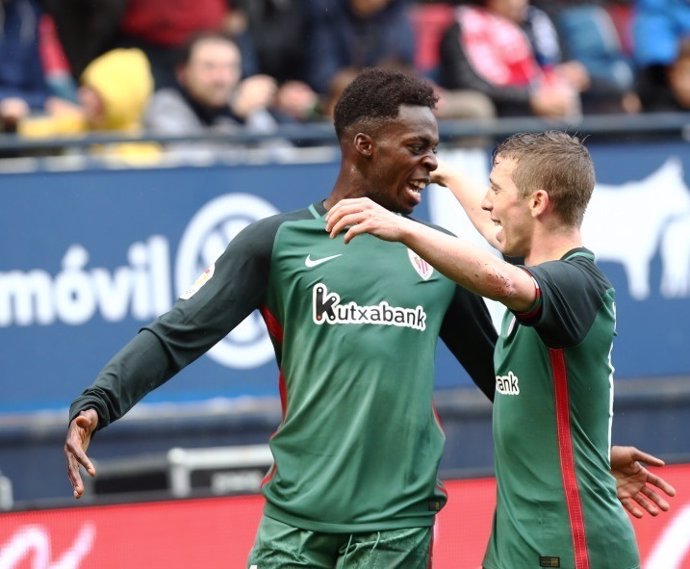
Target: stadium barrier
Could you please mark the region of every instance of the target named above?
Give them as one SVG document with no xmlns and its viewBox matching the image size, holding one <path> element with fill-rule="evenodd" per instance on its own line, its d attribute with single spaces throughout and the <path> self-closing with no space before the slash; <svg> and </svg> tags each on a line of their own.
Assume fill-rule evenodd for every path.
<svg viewBox="0 0 690 569">
<path fill-rule="evenodd" d="M 28 511 L 0 514 L 0 567 L 7 569 L 66 567 L 73 569 L 120 569 L 124 567 L 145 567 L 149 569 L 187 569 L 191 567 L 217 568 L 242 567 L 250 550 L 261 513 L 263 498 L 257 495 L 187 499 Z M 440 512 L 435 529 L 434 548 L 434 569 L 479 569 L 491 525 L 495 486 L 494 478 L 474 479 L 445 481 L 450 496 L 447 506 Z M 655 518 L 633 519 L 644 569 L 690 569 L 690 464 L 666 466 L 660 473 L 676 487 L 679 496 L 672 501 L 672 510 Z"/>
<path fill-rule="evenodd" d="M 272 456 L 268 445 L 246 445 L 237 447 L 187 448 L 174 447 L 162 455 L 157 454 L 95 462 L 98 473 L 96 478 L 86 477 L 86 494 L 97 498 L 124 494 L 129 502 L 141 496 L 147 497 L 156 492 L 177 498 L 188 497 L 194 493 L 205 492 L 215 495 L 225 495 L 258 492 L 262 481 L 272 463 Z"/>
</svg>

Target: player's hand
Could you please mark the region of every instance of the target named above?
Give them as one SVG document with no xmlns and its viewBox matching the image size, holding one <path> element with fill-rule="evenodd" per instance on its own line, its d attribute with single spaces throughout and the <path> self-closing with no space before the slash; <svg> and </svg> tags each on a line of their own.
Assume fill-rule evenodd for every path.
<svg viewBox="0 0 690 569">
<path fill-rule="evenodd" d="M 94 466 L 86 454 L 93 433 L 98 425 L 98 416 L 95 410 L 87 409 L 72 420 L 69 426 L 64 447 L 64 451 L 67 463 L 67 470 L 68 478 L 72 486 L 74 498 L 78 499 L 83 495 L 85 490 L 83 481 L 81 477 L 80 466 L 84 467 L 87 473 L 92 477 L 97 474 Z"/>
<path fill-rule="evenodd" d="M 340 232 L 344 231 L 344 242 L 348 243 L 356 236 L 363 233 L 369 233 L 382 239 L 390 241 L 400 241 L 404 233 L 404 226 L 410 221 L 401 216 L 397 215 L 374 202 L 369 198 L 349 198 L 341 200 L 330 209 L 326 216 L 326 230 L 332 238 L 336 237 Z"/>
<path fill-rule="evenodd" d="M 445 187 L 449 187 L 449 181 L 458 175 L 458 172 L 442 159 L 437 158 L 437 168 L 430 173 L 430 182 Z"/>
<path fill-rule="evenodd" d="M 616 480 L 617 486 L 617 496 L 625 508 L 636 518 L 642 518 L 645 511 L 654 517 L 662 511 L 668 511 L 670 507 L 669 503 L 656 491 L 654 487 L 658 488 L 670 497 L 675 496 L 675 489 L 662 478 L 654 474 L 641 464 L 641 462 L 653 466 L 664 466 L 664 461 L 630 446 L 625 447 L 613 446 L 610 453 L 611 471 Z"/>
</svg>

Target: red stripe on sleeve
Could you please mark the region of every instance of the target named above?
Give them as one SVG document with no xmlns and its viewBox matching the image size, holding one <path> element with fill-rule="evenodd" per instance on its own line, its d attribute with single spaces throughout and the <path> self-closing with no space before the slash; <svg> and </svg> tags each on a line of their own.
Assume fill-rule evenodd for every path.
<svg viewBox="0 0 690 569">
<path fill-rule="evenodd" d="M 282 344 L 283 340 L 283 328 L 278 320 L 266 306 L 261 306 L 260 311 L 265 322 L 269 333 L 274 339 Z"/>
<path fill-rule="evenodd" d="M 279 376 L 279 389 L 281 405 L 281 414 L 282 418 L 281 425 L 279 425 L 277 430 L 271 435 L 271 439 L 282 425 L 285 419 L 287 411 L 287 391 L 283 374 L 281 369 Z M 261 483 L 261 488 L 265 485 L 274 477 L 277 467 L 274 461 Z"/>
<path fill-rule="evenodd" d="M 561 471 L 569 519 L 575 559 L 575 569 L 590 569 L 582 503 L 580 496 L 576 473 L 571 429 L 567 372 L 563 350 L 557 349 L 549 349 L 549 355 L 553 373 L 558 444 Z"/>
<path fill-rule="evenodd" d="M 282 345 L 284 334 L 283 328 L 279 321 L 265 305 L 259 308 L 270 335 L 274 340 Z M 286 418 L 288 404 L 286 382 L 281 368 L 278 383 L 280 397 L 282 422 Z M 271 467 L 261 483 L 262 487 L 272 479 L 276 471 L 277 465 L 274 463 Z M 276 434 L 274 433 L 271 438 Z"/>
<path fill-rule="evenodd" d="M 281 369 L 279 376 L 279 390 L 281 405 L 282 416 L 282 420 L 284 421 L 287 413 L 287 390 L 284 376 Z"/>
</svg>

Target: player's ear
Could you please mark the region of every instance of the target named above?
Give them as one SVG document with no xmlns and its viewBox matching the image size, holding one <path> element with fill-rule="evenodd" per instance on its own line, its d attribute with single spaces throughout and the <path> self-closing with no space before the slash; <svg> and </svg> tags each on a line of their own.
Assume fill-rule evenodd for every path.
<svg viewBox="0 0 690 569">
<path fill-rule="evenodd" d="M 365 156 L 370 157 L 373 152 L 373 142 L 372 138 L 368 135 L 360 132 L 354 136 L 353 145 L 357 152 Z"/>
<path fill-rule="evenodd" d="M 543 190 L 537 190 L 530 196 L 530 209 L 534 218 L 544 213 L 548 208 L 550 204 L 550 198 L 547 192 Z"/>
</svg>

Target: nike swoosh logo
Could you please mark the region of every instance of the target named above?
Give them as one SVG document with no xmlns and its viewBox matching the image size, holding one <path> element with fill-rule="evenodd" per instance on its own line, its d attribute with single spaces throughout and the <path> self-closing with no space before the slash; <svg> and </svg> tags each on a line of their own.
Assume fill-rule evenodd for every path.
<svg viewBox="0 0 690 569">
<path fill-rule="evenodd" d="M 326 262 L 336 258 L 343 254 L 336 254 L 334 255 L 318 259 L 311 259 L 309 254 L 305 260 L 305 266 L 309 268 L 313 268 Z"/>
</svg>

